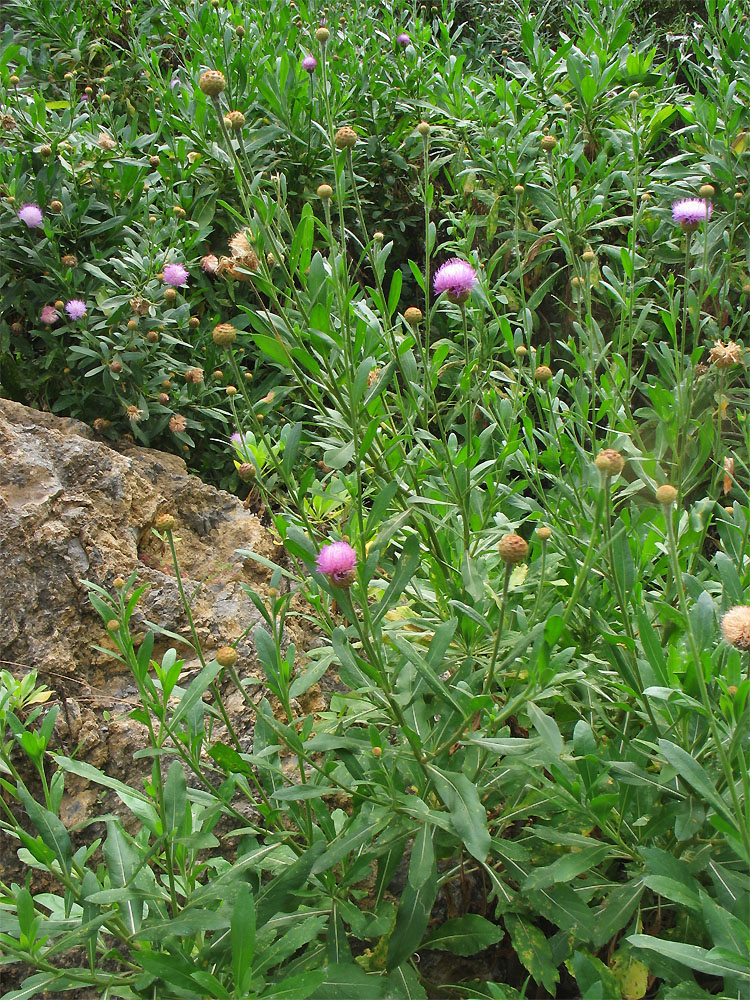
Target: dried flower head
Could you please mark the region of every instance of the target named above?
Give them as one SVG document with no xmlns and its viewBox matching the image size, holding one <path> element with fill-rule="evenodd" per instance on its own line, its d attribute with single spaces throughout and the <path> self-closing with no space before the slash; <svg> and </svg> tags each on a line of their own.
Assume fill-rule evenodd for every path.
<svg viewBox="0 0 750 1000">
<path fill-rule="evenodd" d="M 731 608 L 721 619 L 721 629 L 724 639 L 736 648 L 745 651 L 750 650 L 750 605 L 738 605 Z"/>
<path fill-rule="evenodd" d="M 223 92 L 226 86 L 226 81 L 223 73 L 217 70 L 207 70 L 199 77 L 199 86 L 203 93 L 212 98 L 217 97 Z"/>
<path fill-rule="evenodd" d="M 672 203 L 673 222 L 680 225 L 683 231 L 690 232 L 697 230 L 702 222 L 710 220 L 713 206 L 710 202 L 700 199 L 683 199 Z"/>
<path fill-rule="evenodd" d="M 196 385 L 202 383 L 204 379 L 204 373 L 203 369 L 196 367 L 186 369 L 185 378 L 188 383 Z"/>
<path fill-rule="evenodd" d="M 715 364 L 718 369 L 725 369 L 742 362 L 742 347 L 732 339 L 725 344 L 717 340 L 709 355 L 709 361 Z"/>
<path fill-rule="evenodd" d="M 104 431 L 109 428 L 111 422 L 109 420 L 102 418 L 95 418 L 93 422 L 93 427 L 98 433 L 102 433 Z"/>
<path fill-rule="evenodd" d="M 42 226 L 43 222 L 43 213 L 39 206 L 33 203 L 27 203 L 21 207 L 17 214 L 20 221 L 24 222 L 28 228 L 38 228 Z"/>
<path fill-rule="evenodd" d="M 189 271 L 181 264 L 177 264 L 171 263 L 164 266 L 163 279 L 165 284 L 175 287 L 185 287 L 188 283 Z"/>
<path fill-rule="evenodd" d="M 528 544 L 522 537 L 515 533 L 511 533 L 503 537 L 498 544 L 498 550 L 502 561 L 508 565 L 514 565 L 523 562 L 528 553 Z"/>
<path fill-rule="evenodd" d="M 174 414 L 169 421 L 169 429 L 175 434 L 184 432 L 187 427 L 187 420 L 182 414 Z"/>
<path fill-rule="evenodd" d="M 213 254 L 208 254 L 202 258 L 200 264 L 203 271 L 210 275 L 214 275 L 218 272 L 219 266 L 219 260 L 217 256 Z"/>
<path fill-rule="evenodd" d="M 50 212 L 54 214 L 60 214 L 63 210 L 63 205 L 61 201 L 55 199 L 50 202 L 49 207 Z"/>
<path fill-rule="evenodd" d="M 72 254 L 66 254 L 61 257 L 61 263 L 66 267 L 71 268 L 75 268 L 78 264 L 78 260 L 76 256 Z"/>
<path fill-rule="evenodd" d="M 101 131 L 98 137 L 98 146 L 103 150 L 111 151 L 117 148 L 117 142 L 109 135 L 105 132 Z"/>
<path fill-rule="evenodd" d="M 351 545 L 343 541 L 329 543 L 323 547 L 318 555 L 316 565 L 318 572 L 325 574 L 332 586 L 342 588 L 350 586 L 355 580 L 356 554 Z"/>
<path fill-rule="evenodd" d="M 65 310 L 71 320 L 74 320 L 82 318 L 86 316 L 87 308 L 85 302 L 79 299 L 70 299 L 65 306 Z"/>
<path fill-rule="evenodd" d="M 478 279 L 475 269 L 468 263 L 458 258 L 453 258 L 439 267 L 434 276 L 433 283 L 434 291 L 437 296 L 446 291 L 449 301 L 459 304 L 465 302 L 478 283 Z"/>
<path fill-rule="evenodd" d="M 734 456 L 728 455 L 724 458 L 723 467 L 724 471 L 723 480 L 723 491 L 725 495 L 729 493 L 732 487 L 735 471 L 735 463 Z"/>
<path fill-rule="evenodd" d="M 334 138 L 334 142 L 337 149 L 342 150 L 346 149 L 351 150 L 356 144 L 358 137 L 356 132 L 350 126 L 343 126 L 336 131 Z"/>
<path fill-rule="evenodd" d="M 59 314 L 53 305 L 46 305 L 41 309 L 40 318 L 41 322 L 50 325 L 55 324 L 59 318 Z"/>
<path fill-rule="evenodd" d="M 143 411 L 135 405 L 130 405 L 126 407 L 126 415 L 129 420 L 134 423 L 138 423 L 143 417 Z"/>
</svg>

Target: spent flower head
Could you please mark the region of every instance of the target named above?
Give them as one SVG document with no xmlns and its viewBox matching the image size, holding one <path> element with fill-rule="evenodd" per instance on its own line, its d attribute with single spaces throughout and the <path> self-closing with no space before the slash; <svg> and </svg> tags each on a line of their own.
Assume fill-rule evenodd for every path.
<svg viewBox="0 0 750 1000">
<path fill-rule="evenodd" d="M 750 651 L 750 605 L 738 605 L 731 608 L 721 619 L 721 629 L 724 639 L 736 648 L 745 651 Z"/>
<path fill-rule="evenodd" d="M 323 546 L 318 555 L 316 565 L 318 572 L 325 574 L 333 586 L 343 588 L 350 586 L 355 579 L 356 553 L 350 544 L 340 540 Z"/>
<path fill-rule="evenodd" d="M 59 314 L 53 305 L 46 305 L 41 309 L 40 318 L 41 322 L 45 324 L 52 325 L 59 319 Z"/>
<path fill-rule="evenodd" d="M 438 268 L 434 276 L 433 286 L 436 296 L 446 292 L 448 298 L 451 302 L 460 304 L 466 301 L 474 288 L 478 283 L 478 278 L 475 270 L 468 262 L 455 258 L 448 261 Z"/>
</svg>

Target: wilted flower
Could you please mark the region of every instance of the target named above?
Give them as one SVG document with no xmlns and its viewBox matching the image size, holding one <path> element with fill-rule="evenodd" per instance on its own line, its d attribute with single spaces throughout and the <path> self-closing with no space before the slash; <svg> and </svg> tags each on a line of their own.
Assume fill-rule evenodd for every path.
<svg viewBox="0 0 750 1000">
<path fill-rule="evenodd" d="M 205 255 L 201 260 L 201 269 L 206 273 L 212 275 L 217 273 L 219 266 L 219 259 L 213 254 Z"/>
<path fill-rule="evenodd" d="M 28 228 L 37 228 L 43 225 L 43 214 L 39 206 L 33 203 L 29 203 L 22 206 L 18 213 L 19 220 L 25 223 Z"/>
<path fill-rule="evenodd" d="M 70 268 L 74 268 L 78 265 L 78 260 L 76 256 L 72 254 L 66 254 L 61 257 L 61 263 L 66 267 Z"/>
<path fill-rule="evenodd" d="M 727 642 L 741 650 L 750 650 L 750 606 L 744 605 L 733 606 L 722 618 L 721 623 L 722 635 Z"/>
<path fill-rule="evenodd" d="M 191 384 L 200 384 L 204 379 L 204 373 L 202 369 L 197 367 L 186 369 L 185 376 L 186 381 Z"/>
<path fill-rule="evenodd" d="M 709 355 L 709 361 L 715 364 L 717 368 L 722 369 L 728 368 L 735 364 L 741 363 L 742 359 L 742 349 L 740 345 L 734 341 L 730 340 L 725 344 L 717 340 Z"/>
<path fill-rule="evenodd" d="M 713 206 L 710 202 L 700 199 L 683 199 L 673 203 L 672 208 L 673 222 L 679 224 L 683 230 L 688 232 L 696 230 L 701 222 L 710 220 Z"/>
<path fill-rule="evenodd" d="M 312 74 L 316 68 L 318 63 L 316 58 L 311 55 L 307 55 L 302 59 L 301 63 L 302 67 L 308 74 Z"/>
<path fill-rule="evenodd" d="M 129 405 L 126 409 L 126 415 L 129 420 L 135 423 L 139 423 L 144 414 L 137 406 L 133 405 Z"/>
<path fill-rule="evenodd" d="M 355 580 L 356 554 L 353 548 L 346 542 L 340 541 L 323 546 L 318 555 L 316 566 L 318 572 L 325 574 L 333 586 L 343 588 L 347 587 Z"/>
<path fill-rule="evenodd" d="M 74 320 L 82 318 L 86 316 L 87 308 L 85 302 L 79 299 L 73 299 L 66 302 L 65 309 L 70 319 Z"/>
<path fill-rule="evenodd" d="M 176 414 L 169 419 L 169 429 L 174 433 L 181 433 L 185 431 L 187 427 L 187 422 L 185 417 L 180 414 Z"/>
<path fill-rule="evenodd" d="M 188 281 L 189 273 L 185 267 L 181 264 L 168 264 L 164 267 L 163 276 L 163 281 L 167 284 L 176 287 L 183 287 L 187 285 Z"/>
<path fill-rule="evenodd" d="M 41 322 L 46 324 L 53 325 L 59 318 L 59 314 L 53 305 L 47 305 L 42 308 L 40 315 Z"/>
<path fill-rule="evenodd" d="M 402 31 L 396 38 L 396 42 L 403 47 L 406 47 L 410 42 L 410 38 L 408 34 Z"/>
<path fill-rule="evenodd" d="M 468 299 L 473 289 L 478 283 L 478 277 L 473 267 L 468 263 L 455 257 L 443 264 L 436 272 L 434 276 L 434 290 L 436 295 L 446 292 L 450 301 L 454 303 L 463 303 Z"/>
</svg>

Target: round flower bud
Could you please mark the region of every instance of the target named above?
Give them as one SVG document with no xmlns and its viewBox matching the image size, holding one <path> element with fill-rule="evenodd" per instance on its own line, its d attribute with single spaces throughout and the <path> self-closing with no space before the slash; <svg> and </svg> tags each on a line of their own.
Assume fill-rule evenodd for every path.
<svg viewBox="0 0 750 1000">
<path fill-rule="evenodd" d="M 126 325 L 128 330 L 132 331 L 137 330 L 138 326 L 138 321 L 135 319 L 130 319 Z"/>
<path fill-rule="evenodd" d="M 16 86 L 20 81 L 20 78 L 16 75 L 14 74 L 9 77 L 9 82 L 12 86 Z"/>
<path fill-rule="evenodd" d="M 373 756 L 378 757 L 382 756 L 382 748 L 378 746 L 372 748 L 372 752 Z"/>
<path fill-rule="evenodd" d="M 524 185 L 520 184 L 520 183 L 514 186 L 513 191 L 516 197 L 520 198 L 523 194 L 525 189 Z"/>
<path fill-rule="evenodd" d="M 699 189 L 699 193 L 700 197 L 704 199 L 709 200 L 714 196 L 715 192 L 713 185 L 707 183 L 702 185 Z"/>
<path fill-rule="evenodd" d="M 315 30 L 315 37 L 318 42 L 324 45 L 330 37 L 330 32 L 328 28 L 324 26 L 322 26 Z"/>
<path fill-rule="evenodd" d="M 503 537 L 498 544 L 498 550 L 502 561 L 508 565 L 514 565 L 523 562 L 528 553 L 528 544 L 522 537 L 515 533 L 511 533 Z"/>
<path fill-rule="evenodd" d="M 336 131 L 334 138 L 335 147 L 340 150 L 347 149 L 351 150 L 355 146 L 358 137 L 355 131 L 350 126 L 343 126 Z"/>
<path fill-rule="evenodd" d="M 639 95 L 638 91 L 634 89 L 629 94 L 629 100 L 634 103 L 639 99 Z"/>
<path fill-rule="evenodd" d="M 431 127 L 429 123 L 425 121 L 421 121 L 417 126 L 417 130 L 420 136 L 425 137 L 429 136 L 431 131 Z"/>
<path fill-rule="evenodd" d="M 246 120 L 244 114 L 238 110 L 230 111 L 226 118 L 226 119 L 230 128 L 236 131 L 241 130 L 245 124 Z"/>
<path fill-rule="evenodd" d="M 171 514 L 164 513 L 157 516 L 154 523 L 155 528 L 159 531 L 172 531 L 175 526 L 175 518 Z"/>
<path fill-rule="evenodd" d="M 217 70 L 208 70 L 201 75 L 199 81 L 199 86 L 203 93 L 212 98 L 216 97 L 223 92 L 226 86 L 226 81 L 223 73 Z"/>
<path fill-rule="evenodd" d="M 412 306 L 406 309 L 404 313 L 404 318 L 409 325 L 414 328 L 423 320 L 423 312 L 417 307 Z"/>
<path fill-rule="evenodd" d="M 64 75 L 64 80 L 68 82 L 72 81 L 74 78 L 74 74 L 71 72 L 66 72 Z"/>
<path fill-rule="evenodd" d="M 149 165 L 153 168 L 157 168 L 160 164 L 160 157 L 157 155 L 153 155 L 149 157 Z"/>
<path fill-rule="evenodd" d="M 743 192 L 740 190 L 736 190 L 734 194 L 734 199 L 740 201 L 743 197 Z"/>
<path fill-rule="evenodd" d="M 254 465 L 248 462 L 240 464 L 238 471 L 238 475 L 241 480 L 245 482 L 250 481 L 256 477 L 256 469 Z"/>
<path fill-rule="evenodd" d="M 175 205 L 173 208 L 173 213 L 175 217 L 180 218 L 185 218 L 187 213 L 184 208 L 179 205 Z"/>
<path fill-rule="evenodd" d="M 621 453 L 613 449 L 605 449 L 600 451 L 595 460 L 595 465 L 605 476 L 610 477 L 619 474 L 624 467 L 625 461 Z"/>
<path fill-rule="evenodd" d="M 160 404 L 165 405 L 169 403 L 170 398 L 168 394 L 163 392 L 159 394 L 157 398 Z"/>
<path fill-rule="evenodd" d="M 49 210 L 54 214 L 59 214 L 63 211 L 63 207 L 62 203 L 58 200 L 52 200 L 49 205 Z"/>
<path fill-rule="evenodd" d="M 77 257 L 72 254 L 66 254 L 61 257 L 61 262 L 65 267 L 72 268 L 76 267 L 78 263 Z"/>
<path fill-rule="evenodd" d="M 330 200 L 333 195 L 333 191 L 332 187 L 328 184 L 325 183 L 318 186 L 317 190 L 317 194 L 321 199 L 326 200 Z"/>
<path fill-rule="evenodd" d="M 541 146 L 544 151 L 549 153 L 554 150 L 557 145 L 557 141 L 556 137 L 550 134 L 542 136 L 541 142 Z"/>
<path fill-rule="evenodd" d="M 238 38 L 244 38 L 246 31 L 243 25 L 237 25 L 235 28 L 235 32 Z"/>
<path fill-rule="evenodd" d="M 173 287 L 167 286 L 163 291 L 163 298 L 168 304 L 175 303 L 177 295 L 177 290 Z"/>
<path fill-rule="evenodd" d="M 120 577 L 116 577 L 113 582 L 114 589 L 120 590 L 125 587 L 125 580 Z"/>
<path fill-rule="evenodd" d="M 103 103 L 109 103 L 111 100 L 111 95 L 105 93 L 101 95 L 100 100 Z"/>
<path fill-rule="evenodd" d="M 385 237 L 381 231 L 376 231 L 373 235 L 373 241 L 379 244 L 383 242 Z"/>
<path fill-rule="evenodd" d="M 528 354 L 528 349 L 524 345 L 520 345 L 515 348 L 515 353 L 517 357 L 521 359 L 525 358 Z"/>
<path fill-rule="evenodd" d="M 234 326 L 228 323 L 220 323 L 214 329 L 212 335 L 212 339 L 217 346 L 226 347 L 232 344 L 235 340 L 237 331 Z"/>
<path fill-rule="evenodd" d="M 233 385 L 228 385 L 225 390 L 226 394 L 229 396 L 234 396 L 238 392 L 237 388 Z"/>
<path fill-rule="evenodd" d="M 106 627 L 109 632 L 114 632 L 118 630 L 120 626 L 119 620 L 115 619 L 111 619 L 107 622 Z"/>
<path fill-rule="evenodd" d="M 721 619 L 721 631 L 725 640 L 739 650 L 750 651 L 750 606 L 744 605 L 739 605 L 731 608 Z"/>
<path fill-rule="evenodd" d="M 61 300 L 56 300 L 54 304 L 56 309 L 61 311 L 64 307 L 65 303 Z"/>
<path fill-rule="evenodd" d="M 571 279 L 571 287 L 576 290 L 580 289 L 583 284 L 582 278 L 578 276 L 573 276 Z"/>
<path fill-rule="evenodd" d="M 231 646 L 224 646 L 219 649 L 215 655 L 215 659 L 220 666 L 230 668 L 234 666 L 237 661 L 237 651 Z"/>
<path fill-rule="evenodd" d="M 197 329 L 200 325 L 200 321 L 199 317 L 195 316 L 191 316 L 188 323 L 189 329 L 193 330 Z"/>
<path fill-rule="evenodd" d="M 552 534 L 552 530 L 548 526 L 542 525 L 536 529 L 537 536 L 542 542 L 546 542 L 550 538 Z"/>
<path fill-rule="evenodd" d="M 109 364 L 109 368 L 112 373 L 118 374 L 122 372 L 123 366 L 121 362 L 116 359 Z"/>
<path fill-rule="evenodd" d="M 45 158 L 49 158 L 52 154 L 52 147 L 48 144 L 43 144 L 40 149 L 40 155 Z"/>
<path fill-rule="evenodd" d="M 657 501 L 664 506 L 670 505 L 676 501 L 678 497 L 678 491 L 674 486 L 666 484 L 656 489 L 655 496 Z"/>
<path fill-rule="evenodd" d="M 588 248 L 582 255 L 582 261 L 587 264 L 592 264 L 596 259 L 594 252 Z"/>
<path fill-rule="evenodd" d="M 540 365 L 535 369 L 534 378 L 541 383 L 546 383 L 554 376 L 552 371 L 547 365 Z"/>
<path fill-rule="evenodd" d="M 146 339 L 148 343 L 153 344 L 157 343 L 159 339 L 159 333 L 155 330 L 150 330 L 146 335 Z"/>
<path fill-rule="evenodd" d="M 218 380 L 222 380 L 223 378 L 223 372 L 218 369 L 213 371 L 213 377 Z"/>
</svg>

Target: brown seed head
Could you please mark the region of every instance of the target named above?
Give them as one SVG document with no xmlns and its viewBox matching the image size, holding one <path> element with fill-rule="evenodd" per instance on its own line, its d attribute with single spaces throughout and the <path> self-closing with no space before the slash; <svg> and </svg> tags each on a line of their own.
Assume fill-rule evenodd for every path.
<svg viewBox="0 0 750 1000">
<path fill-rule="evenodd" d="M 196 367 L 193 368 L 189 368 L 185 373 L 185 378 L 188 383 L 196 385 L 204 381 L 204 374 L 203 369 Z"/>
<path fill-rule="evenodd" d="M 528 553 L 528 544 L 522 537 L 515 533 L 511 533 L 503 537 L 498 544 L 498 550 L 502 561 L 508 565 L 514 565 L 523 562 Z"/>
<path fill-rule="evenodd" d="M 206 70 L 200 77 L 199 82 L 199 86 L 203 93 L 212 98 L 217 97 L 223 92 L 226 86 L 226 80 L 223 73 L 217 70 Z"/>
<path fill-rule="evenodd" d="M 534 378 L 538 381 L 544 384 L 550 381 L 553 376 L 552 370 L 547 365 L 540 365 L 535 369 Z"/>
<path fill-rule="evenodd" d="M 423 318 L 423 312 L 417 307 L 413 306 L 407 308 L 404 313 L 404 318 L 411 327 L 416 328 Z"/>
<path fill-rule="evenodd" d="M 604 449 L 598 453 L 595 461 L 595 465 L 605 476 L 610 477 L 619 474 L 624 467 L 625 460 L 621 453 L 613 449 Z"/>
<path fill-rule="evenodd" d="M 191 316 L 188 322 L 188 327 L 192 330 L 198 329 L 200 325 L 200 320 L 198 316 Z"/>
<path fill-rule="evenodd" d="M 119 620 L 115 619 L 111 619 L 107 622 L 106 627 L 109 632 L 114 632 L 118 630 L 120 626 Z"/>
<path fill-rule="evenodd" d="M 100 433 L 106 430 L 110 425 L 110 421 L 106 419 L 102 418 L 96 418 L 93 422 L 93 426 L 96 431 Z"/>
<path fill-rule="evenodd" d="M 236 337 L 237 332 L 234 326 L 228 323 L 220 323 L 213 329 L 212 338 L 216 346 L 227 347 L 233 343 Z"/>
<path fill-rule="evenodd" d="M 378 757 L 382 756 L 382 748 L 378 746 L 376 746 L 372 748 L 372 752 L 373 756 Z"/>
<path fill-rule="evenodd" d="M 201 269 L 206 273 L 212 275 L 216 274 L 219 268 L 219 258 L 212 254 L 204 256 L 201 260 Z"/>
<path fill-rule="evenodd" d="M 160 404 L 165 405 L 169 403 L 170 398 L 168 394 L 163 392 L 158 395 L 158 400 Z"/>
<path fill-rule="evenodd" d="M 717 340 L 709 355 L 709 361 L 715 364 L 718 369 L 725 369 L 742 362 L 742 349 L 740 345 L 731 340 L 725 344 Z"/>
<path fill-rule="evenodd" d="M 169 286 L 164 288 L 163 293 L 163 297 L 165 301 L 169 304 L 175 303 L 177 296 L 177 290 L 173 287 Z"/>
<path fill-rule="evenodd" d="M 181 414 L 174 414 L 169 421 L 169 429 L 174 433 L 183 433 L 187 427 L 187 419 Z"/>
<path fill-rule="evenodd" d="M 128 330 L 132 331 L 137 330 L 138 326 L 138 321 L 135 319 L 130 319 L 126 325 Z"/>
<path fill-rule="evenodd" d="M 246 32 L 244 27 L 241 25 L 237 25 L 235 28 L 235 32 L 237 36 L 241 39 L 244 37 Z"/>
<path fill-rule="evenodd" d="M 117 148 L 117 144 L 115 140 L 105 132 L 100 132 L 98 139 L 98 145 L 102 150 L 111 151 Z"/>
<path fill-rule="evenodd" d="M 721 629 L 724 639 L 736 648 L 745 651 L 750 650 L 750 606 L 744 605 L 739 605 L 730 609 L 721 619 Z"/>
<path fill-rule="evenodd" d="M 118 374 L 122 372 L 123 366 L 121 362 L 116 359 L 109 364 L 109 368 L 112 373 Z"/>
<path fill-rule="evenodd" d="M 334 142 L 337 149 L 342 150 L 347 149 L 351 150 L 355 146 L 358 137 L 355 131 L 350 126 L 343 126 L 336 131 L 334 138 Z"/>
<path fill-rule="evenodd" d="M 657 502 L 664 506 L 668 506 L 674 503 L 678 498 L 678 491 L 673 485 L 666 484 L 657 488 L 655 495 Z"/>
<path fill-rule="evenodd" d="M 153 344 L 157 343 L 159 339 L 158 331 L 154 330 L 150 330 L 146 335 L 146 339 L 148 343 Z"/>
</svg>

